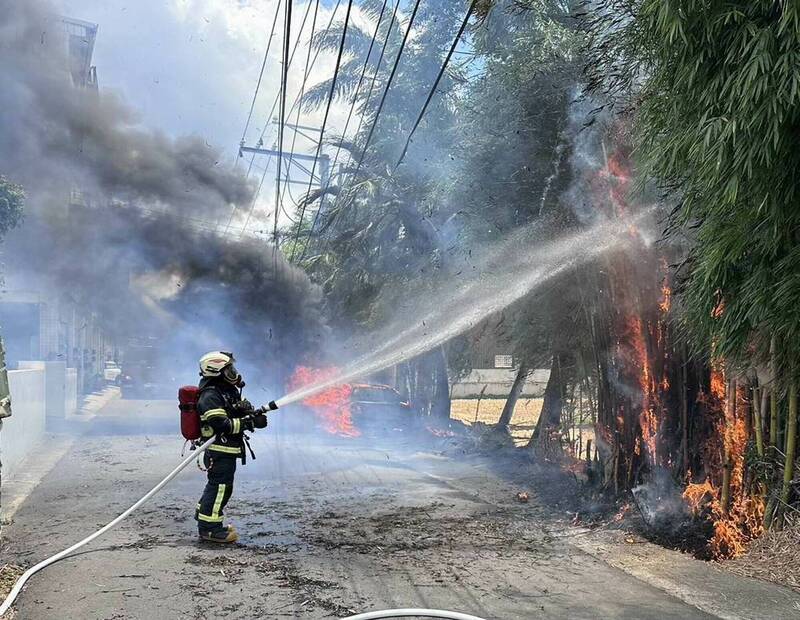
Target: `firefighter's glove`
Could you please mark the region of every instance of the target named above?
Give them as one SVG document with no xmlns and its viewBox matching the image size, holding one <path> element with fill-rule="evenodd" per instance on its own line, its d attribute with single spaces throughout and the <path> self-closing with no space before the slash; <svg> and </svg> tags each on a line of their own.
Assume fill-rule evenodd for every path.
<svg viewBox="0 0 800 620">
<path fill-rule="evenodd" d="M 256 413 L 242 417 L 241 420 L 243 430 L 252 432 L 256 429 L 262 429 L 267 427 L 267 417 L 262 413 Z"/>
<path fill-rule="evenodd" d="M 245 414 L 250 414 L 254 412 L 254 408 L 252 404 L 246 399 L 242 399 L 242 400 L 234 404 L 233 407 L 238 413 Z"/>
</svg>

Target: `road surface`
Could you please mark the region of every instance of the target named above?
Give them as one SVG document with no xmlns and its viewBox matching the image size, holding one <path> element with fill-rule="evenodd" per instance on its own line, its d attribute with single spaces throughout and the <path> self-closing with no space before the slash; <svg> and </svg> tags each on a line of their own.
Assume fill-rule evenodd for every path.
<svg viewBox="0 0 800 620">
<path fill-rule="evenodd" d="M 61 619 L 250 618 L 338 618 L 355 612 L 394 607 L 429 607 L 456 610 L 488 618 L 587 618 L 696 619 L 715 617 L 670 592 L 620 570 L 571 544 L 576 530 L 557 523 L 533 494 L 528 504 L 516 502 L 516 487 L 483 460 L 441 452 L 442 441 L 432 437 L 427 442 L 397 433 L 379 445 L 363 440 L 347 440 L 289 431 L 276 423 L 253 439 L 257 459 L 240 468 L 227 516 L 242 534 L 239 545 L 223 548 L 197 544 L 193 511 L 205 478 L 193 465 L 140 512 L 82 553 L 52 566 L 32 580 L 17 604 L 18 617 L 27 620 Z M 113 401 L 94 418 L 78 425 L 83 433 L 21 506 L 4 533 L 3 561 L 27 567 L 94 531 L 132 504 L 179 461 L 181 448 L 175 403 L 161 401 Z M 792 593 L 765 583 L 762 590 L 790 610 Z M 742 588 L 761 588 L 760 582 L 741 580 Z"/>
</svg>

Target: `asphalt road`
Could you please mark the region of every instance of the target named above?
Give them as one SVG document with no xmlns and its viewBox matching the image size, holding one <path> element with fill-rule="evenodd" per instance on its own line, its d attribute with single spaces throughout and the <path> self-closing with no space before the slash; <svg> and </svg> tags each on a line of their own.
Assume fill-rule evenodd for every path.
<svg viewBox="0 0 800 620">
<path fill-rule="evenodd" d="M 471 613 L 486 618 L 600 618 L 683 619 L 715 617 L 576 548 L 568 528 L 558 526 L 534 495 L 527 505 L 515 501 L 516 488 L 481 460 L 442 455 L 441 441 L 395 434 L 378 444 L 364 440 L 347 440 L 294 432 L 275 424 L 253 439 L 257 459 L 240 468 L 227 516 L 240 530 L 240 543 L 229 548 L 199 545 L 192 513 L 205 479 L 193 466 L 139 512 L 87 550 L 57 564 L 34 578 L 18 601 L 18 617 L 27 620 L 61 619 L 248 618 L 335 618 L 362 611 L 400 607 L 434 607 Z M 105 524 L 141 496 L 179 461 L 181 448 L 175 403 L 158 401 L 114 401 L 93 420 L 77 425 L 83 434 L 22 505 L 5 532 L 1 561 L 27 566 L 58 551 Z"/>
</svg>

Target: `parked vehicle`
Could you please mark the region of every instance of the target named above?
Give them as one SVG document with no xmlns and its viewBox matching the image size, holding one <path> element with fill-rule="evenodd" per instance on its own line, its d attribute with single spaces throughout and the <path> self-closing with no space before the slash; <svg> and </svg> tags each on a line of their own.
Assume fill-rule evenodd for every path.
<svg viewBox="0 0 800 620">
<path fill-rule="evenodd" d="M 178 387 L 175 379 L 164 375 L 159 365 L 158 349 L 155 345 L 148 342 L 142 343 L 133 341 L 125 348 L 119 381 L 122 399 L 170 399 L 175 397 Z"/>
<path fill-rule="evenodd" d="M 119 379 L 122 371 L 118 364 L 113 361 L 106 361 L 104 369 L 104 379 L 106 383 L 117 384 L 119 383 Z"/>
<path fill-rule="evenodd" d="M 405 401 L 397 390 L 387 385 L 371 384 L 351 384 L 350 406 L 353 423 L 358 429 L 366 431 L 388 431 L 405 428 L 410 424 L 412 412 L 409 403 Z"/>
</svg>

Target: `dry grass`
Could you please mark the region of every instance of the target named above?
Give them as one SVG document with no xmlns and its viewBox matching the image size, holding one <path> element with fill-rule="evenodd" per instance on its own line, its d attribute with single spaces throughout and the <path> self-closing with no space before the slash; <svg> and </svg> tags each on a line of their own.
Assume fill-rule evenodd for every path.
<svg viewBox="0 0 800 620">
<path fill-rule="evenodd" d="M 22 568 L 9 564 L 0 565 L 0 603 L 4 600 L 21 574 L 24 572 Z M 3 618 L 9 620 L 15 617 L 15 612 L 12 608 Z"/>
<path fill-rule="evenodd" d="M 769 532 L 754 542 L 747 552 L 735 559 L 721 565 L 738 574 L 783 584 L 800 592 L 800 555 L 797 550 L 800 546 L 800 526 L 795 525 L 778 532 Z"/>
<path fill-rule="evenodd" d="M 468 424 L 479 422 L 490 424 L 497 424 L 505 404 L 505 399 L 484 398 L 480 400 L 476 399 L 463 399 L 453 400 L 451 404 L 451 417 Z M 525 444 L 529 439 L 538 420 L 541 411 L 543 400 L 539 398 L 520 398 L 516 405 L 510 426 L 511 433 L 516 445 Z"/>
</svg>

